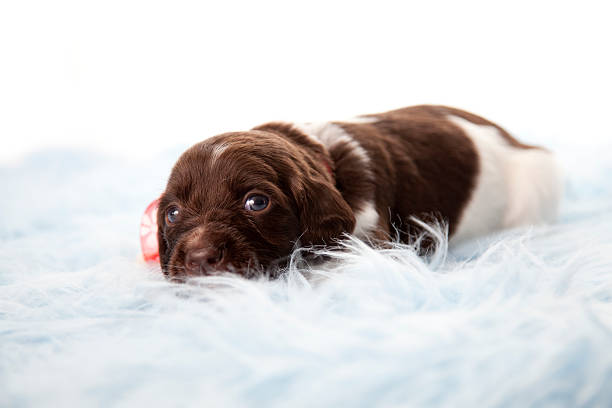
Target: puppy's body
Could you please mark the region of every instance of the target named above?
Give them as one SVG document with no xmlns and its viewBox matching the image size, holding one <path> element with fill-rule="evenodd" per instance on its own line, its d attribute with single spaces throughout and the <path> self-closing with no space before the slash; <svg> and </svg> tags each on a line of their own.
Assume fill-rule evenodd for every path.
<svg viewBox="0 0 612 408">
<path fill-rule="evenodd" d="M 227 269 L 244 272 L 268 266 L 288 255 L 296 244 L 309 245 L 331 244 L 346 232 L 362 238 L 384 238 L 399 232 L 401 241 L 408 242 L 416 229 L 410 220 L 413 216 L 426 221 L 435 218 L 447 222 L 452 241 L 485 234 L 499 229 L 554 220 L 560 195 L 560 176 L 553 154 L 543 149 L 522 144 L 497 125 L 470 113 L 442 106 L 416 106 L 380 114 L 363 116 L 350 121 L 313 124 L 270 123 L 246 132 L 230 133 L 211 138 L 189 149 L 176 164 L 160 204 L 158 224 L 162 267 L 167 274 L 204 274 Z M 267 208 L 256 211 L 244 203 L 251 197 L 267 198 Z M 180 215 L 168 223 L 168 210 Z"/>
</svg>

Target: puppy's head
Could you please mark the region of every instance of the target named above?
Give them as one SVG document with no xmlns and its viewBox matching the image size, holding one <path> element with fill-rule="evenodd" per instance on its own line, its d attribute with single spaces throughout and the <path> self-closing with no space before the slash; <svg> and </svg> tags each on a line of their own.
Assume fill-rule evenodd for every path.
<svg viewBox="0 0 612 408">
<path fill-rule="evenodd" d="M 330 244 L 344 232 L 352 232 L 355 222 L 353 213 L 334 185 L 327 154 L 321 146 L 288 127 L 273 127 L 268 129 L 223 134 L 195 145 L 183 154 L 173 168 L 165 191 L 161 197 L 158 212 L 158 237 L 161 266 L 167 276 L 178 278 L 228 271 L 252 276 L 266 269 L 272 274 L 298 243 L 305 245 Z"/>
</svg>

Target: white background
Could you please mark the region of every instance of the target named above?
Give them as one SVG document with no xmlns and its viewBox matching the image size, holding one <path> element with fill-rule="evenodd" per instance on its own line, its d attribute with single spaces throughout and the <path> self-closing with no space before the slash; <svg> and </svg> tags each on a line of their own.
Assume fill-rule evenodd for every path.
<svg viewBox="0 0 612 408">
<path fill-rule="evenodd" d="M 269 120 L 308 120 L 339 119 L 420 103 L 442 103 L 465 108 L 495 120 L 524 139 L 553 139 L 560 134 L 608 148 L 612 133 L 610 115 L 612 88 L 612 22 L 604 2 L 440 2 L 328 1 L 324 2 L 254 1 L 244 2 L 124 1 L 3 1 L 0 6 L 0 162 L 13 162 L 30 151 L 53 147 L 83 147 L 140 159 L 176 145 L 193 143 L 218 132 L 246 129 Z"/>
</svg>

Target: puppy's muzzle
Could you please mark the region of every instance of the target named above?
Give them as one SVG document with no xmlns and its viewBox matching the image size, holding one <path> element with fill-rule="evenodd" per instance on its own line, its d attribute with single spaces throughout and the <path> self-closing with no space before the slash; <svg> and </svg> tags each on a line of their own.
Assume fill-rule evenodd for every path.
<svg viewBox="0 0 612 408">
<path fill-rule="evenodd" d="M 205 275 L 210 274 L 220 269 L 223 269 L 225 250 L 221 247 L 218 248 L 214 247 L 204 247 L 202 248 L 192 249 L 186 254 L 185 261 L 185 269 L 188 274 L 193 275 Z"/>
</svg>

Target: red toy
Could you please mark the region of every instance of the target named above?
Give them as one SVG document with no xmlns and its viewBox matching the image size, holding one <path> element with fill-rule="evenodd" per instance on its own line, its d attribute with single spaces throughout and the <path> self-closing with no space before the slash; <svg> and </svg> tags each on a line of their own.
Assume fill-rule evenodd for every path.
<svg viewBox="0 0 612 408">
<path fill-rule="evenodd" d="M 148 205 L 141 219 L 140 232 L 140 240 L 143 257 L 146 262 L 160 262 L 159 254 L 157 234 L 158 230 L 157 221 L 157 215 L 159 200 L 158 198 Z"/>
</svg>

